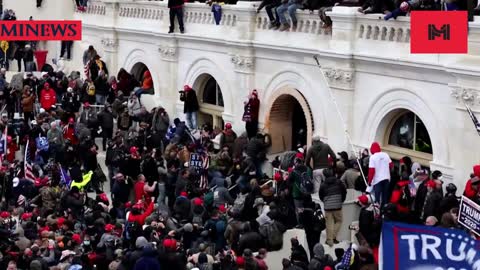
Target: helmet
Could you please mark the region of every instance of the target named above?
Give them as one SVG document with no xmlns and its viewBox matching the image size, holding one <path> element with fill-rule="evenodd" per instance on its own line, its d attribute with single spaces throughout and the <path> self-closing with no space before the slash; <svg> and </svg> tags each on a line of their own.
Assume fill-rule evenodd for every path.
<svg viewBox="0 0 480 270">
<path fill-rule="evenodd" d="M 456 185 L 452 183 L 449 183 L 446 187 L 447 194 L 448 193 L 455 194 L 457 190 L 457 189 Z"/>
</svg>

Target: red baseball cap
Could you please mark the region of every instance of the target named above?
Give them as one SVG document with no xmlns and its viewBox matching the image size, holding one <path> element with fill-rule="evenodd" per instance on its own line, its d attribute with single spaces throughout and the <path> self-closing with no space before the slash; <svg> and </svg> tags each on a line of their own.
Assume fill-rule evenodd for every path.
<svg viewBox="0 0 480 270">
<path fill-rule="evenodd" d="M 81 236 L 78 234 L 73 234 L 72 238 L 72 242 L 73 241 L 78 244 L 81 244 L 82 243 Z"/>
<path fill-rule="evenodd" d="M 85 107 L 90 107 L 90 106 L 89 102 L 86 102 L 82 105 Z"/>
<path fill-rule="evenodd" d="M 57 220 L 57 226 L 60 227 L 64 224 L 65 220 L 65 218 L 61 217 L 60 216 Z"/>
<path fill-rule="evenodd" d="M 232 128 L 232 124 L 230 123 L 226 123 L 225 126 L 226 129 L 231 129 Z"/>
<path fill-rule="evenodd" d="M 33 216 L 33 214 L 29 212 L 25 212 L 27 213 L 23 213 L 21 217 L 21 219 L 25 221 L 29 219 Z"/>
<path fill-rule="evenodd" d="M 177 241 L 174 239 L 166 239 L 163 241 L 163 245 L 166 250 L 174 251 L 175 250 L 177 245 Z"/>
<path fill-rule="evenodd" d="M 224 206 L 223 204 L 219 206 L 218 209 L 221 213 L 226 213 L 226 211 L 225 204 Z"/>
<path fill-rule="evenodd" d="M 200 206 L 204 203 L 203 202 L 200 198 L 196 198 L 193 200 L 193 204 L 196 206 Z"/>
<path fill-rule="evenodd" d="M 110 224 L 106 224 L 105 226 L 105 230 L 106 232 L 110 232 L 116 227 L 114 225 Z"/>
<path fill-rule="evenodd" d="M 368 196 L 364 194 L 358 197 L 358 201 L 363 205 L 369 204 L 368 203 Z"/>
<path fill-rule="evenodd" d="M 242 257 L 237 257 L 236 259 L 236 263 L 238 267 L 243 267 L 245 264 L 245 259 Z"/>
<path fill-rule="evenodd" d="M 10 217 L 10 213 L 6 211 L 4 211 L 0 213 L 0 217 L 4 219 L 9 218 Z"/>
<path fill-rule="evenodd" d="M 180 193 L 180 196 L 187 197 L 188 197 L 188 196 L 187 192 L 183 191 Z"/>
<path fill-rule="evenodd" d="M 277 182 L 282 180 L 282 176 L 281 176 L 280 172 L 276 172 L 274 175 L 274 180 L 277 181 Z"/>
<path fill-rule="evenodd" d="M 74 118 L 69 118 L 69 123 L 72 124 L 74 123 Z"/>
</svg>

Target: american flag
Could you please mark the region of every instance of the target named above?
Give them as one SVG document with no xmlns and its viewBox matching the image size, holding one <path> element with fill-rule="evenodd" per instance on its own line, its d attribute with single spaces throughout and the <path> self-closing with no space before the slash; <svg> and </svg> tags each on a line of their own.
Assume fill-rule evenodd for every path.
<svg viewBox="0 0 480 270">
<path fill-rule="evenodd" d="M 471 110 L 469 106 L 465 103 L 465 104 L 467 111 L 471 118 L 473 123 L 474 123 L 477 132 L 480 136 L 480 124 L 478 120 L 474 114 Z"/>
<path fill-rule="evenodd" d="M 209 154 L 204 153 L 202 156 L 202 169 L 203 167 L 202 173 L 200 179 L 200 188 L 206 190 L 208 187 L 208 171 L 210 159 L 208 155 Z"/>
<path fill-rule="evenodd" d="M 353 264 L 353 252 L 352 245 L 350 245 L 350 246 L 344 254 L 343 259 L 342 257 L 341 265 L 344 267 L 341 269 L 348 270 L 349 270 L 351 265 Z"/>
<path fill-rule="evenodd" d="M 25 179 L 30 180 L 33 182 L 35 181 L 35 177 L 33 173 L 33 170 L 31 162 L 32 158 L 31 156 L 31 152 L 29 148 L 29 140 L 28 140 L 25 147 L 24 167 L 24 175 Z"/>
<path fill-rule="evenodd" d="M 90 78 L 90 72 L 89 68 L 90 64 L 90 61 L 88 61 L 86 65 L 84 67 L 84 74 L 86 78 L 86 79 Z"/>
</svg>

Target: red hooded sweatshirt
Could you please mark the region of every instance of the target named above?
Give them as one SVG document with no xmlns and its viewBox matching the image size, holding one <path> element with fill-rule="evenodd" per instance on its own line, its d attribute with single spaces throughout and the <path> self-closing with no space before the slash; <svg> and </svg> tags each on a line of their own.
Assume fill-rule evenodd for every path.
<svg viewBox="0 0 480 270">
<path fill-rule="evenodd" d="M 374 162 L 373 162 L 375 159 L 375 154 L 380 153 L 381 153 L 381 148 L 378 142 L 373 142 L 371 146 L 370 151 L 372 155 L 370 158 L 370 162 L 368 176 L 368 180 L 369 184 L 372 184 L 372 180 L 373 180 L 377 169 L 379 169 L 380 168 L 376 168 Z M 389 167 L 390 169 L 393 168 L 393 162 L 390 161 L 389 163 Z"/>
<path fill-rule="evenodd" d="M 395 189 L 393 190 L 390 202 L 396 205 L 397 211 L 400 213 L 408 214 L 410 212 L 409 207 L 408 205 L 401 204 L 401 200 L 403 195 L 404 188 L 409 189 L 409 180 L 400 180 L 396 185 Z"/>
<path fill-rule="evenodd" d="M 55 91 L 51 88 L 45 88 L 41 91 L 40 98 L 41 107 L 46 110 L 50 110 L 52 106 L 56 104 L 56 95 Z"/>
<path fill-rule="evenodd" d="M 473 185 L 472 180 L 474 180 L 474 182 L 479 181 L 478 179 L 469 179 L 466 184 L 464 195 L 470 199 L 476 199 L 474 198 L 478 195 L 479 191 L 473 188 Z M 480 178 L 480 165 L 474 165 L 473 168 L 474 175 L 476 178 Z"/>
<path fill-rule="evenodd" d="M 143 226 L 147 217 L 150 216 L 154 209 L 154 203 L 152 202 L 151 201 L 149 205 L 143 214 L 135 215 L 132 212 L 128 217 L 128 222 L 136 222 L 140 225 Z"/>
<path fill-rule="evenodd" d="M 135 196 L 135 201 L 143 200 L 144 199 L 144 195 L 146 195 L 144 191 L 145 181 L 137 181 L 134 186 Z"/>
<path fill-rule="evenodd" d="M 148 71 L 148 70 L 144 72 L 144 77 L 142 87 L 144 89 L 152 89 L 153 87 L 153 82 L 152 77 L 150 71 Z"/>
</svg>

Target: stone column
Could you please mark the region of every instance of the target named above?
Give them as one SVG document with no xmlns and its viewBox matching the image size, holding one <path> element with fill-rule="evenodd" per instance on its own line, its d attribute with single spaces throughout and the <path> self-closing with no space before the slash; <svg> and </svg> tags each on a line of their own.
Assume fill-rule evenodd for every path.
<svg viewBox="0 0 480 270">
<path fill-rule="evenodd" d="M 105 55 L 101 55 L 102 58 L 106 63 L 110 73 L 109 76 L 116 74 L 119 68 L 117 63 L 118 59 L 117 51 L 118 45 L 118 40 L 116 30 L 116 25 L 117 19 L 119 15 L 119 6 L 120 0 L 102 0 L 105 6 L 105 13 L 103 21 L 104 30 L 104 34 L 101 38 L 101 43 L 104 49 Z"/>
<path fill-rule="evenodd" d="M 229 55 L 234 68 L 236 85 L 235 89 L 232 94 L 234 111 L 230 113 L 224 113 L 223 118 L 225 122 L 231 122 L 235 131 L 239 134 L 245 130 L 244 123 L 242 120 L 244 109 L 243 103 L 250 92 L 254 87 L 255 58 L 252 52 L 243 50 L 235 52 Z"/>
<path fill-rule="evenodd" d="M 180 102 L 178 98 L 178 91 L 181 87 L 177 85 L 178 73 L 178 48 L 177 39 L 173 38 L 169 39 L 165 39 L 162 43 L 158 45 L 158 51 L 161 60 L 160 65 L 160 75 L 164 75 L 158 79 L 159 83 L 159 87 L 156 86 L 156 90 L 155 97 L 161 101 L 161 105 L 164 106 L 168 104 L 172 106 L 166 109 L 170 112 L 174 112 L 174 115 L 183 115 L 183 103 Z M 181 111 L 178 111 L 180 107 Z"/>
</svg>

